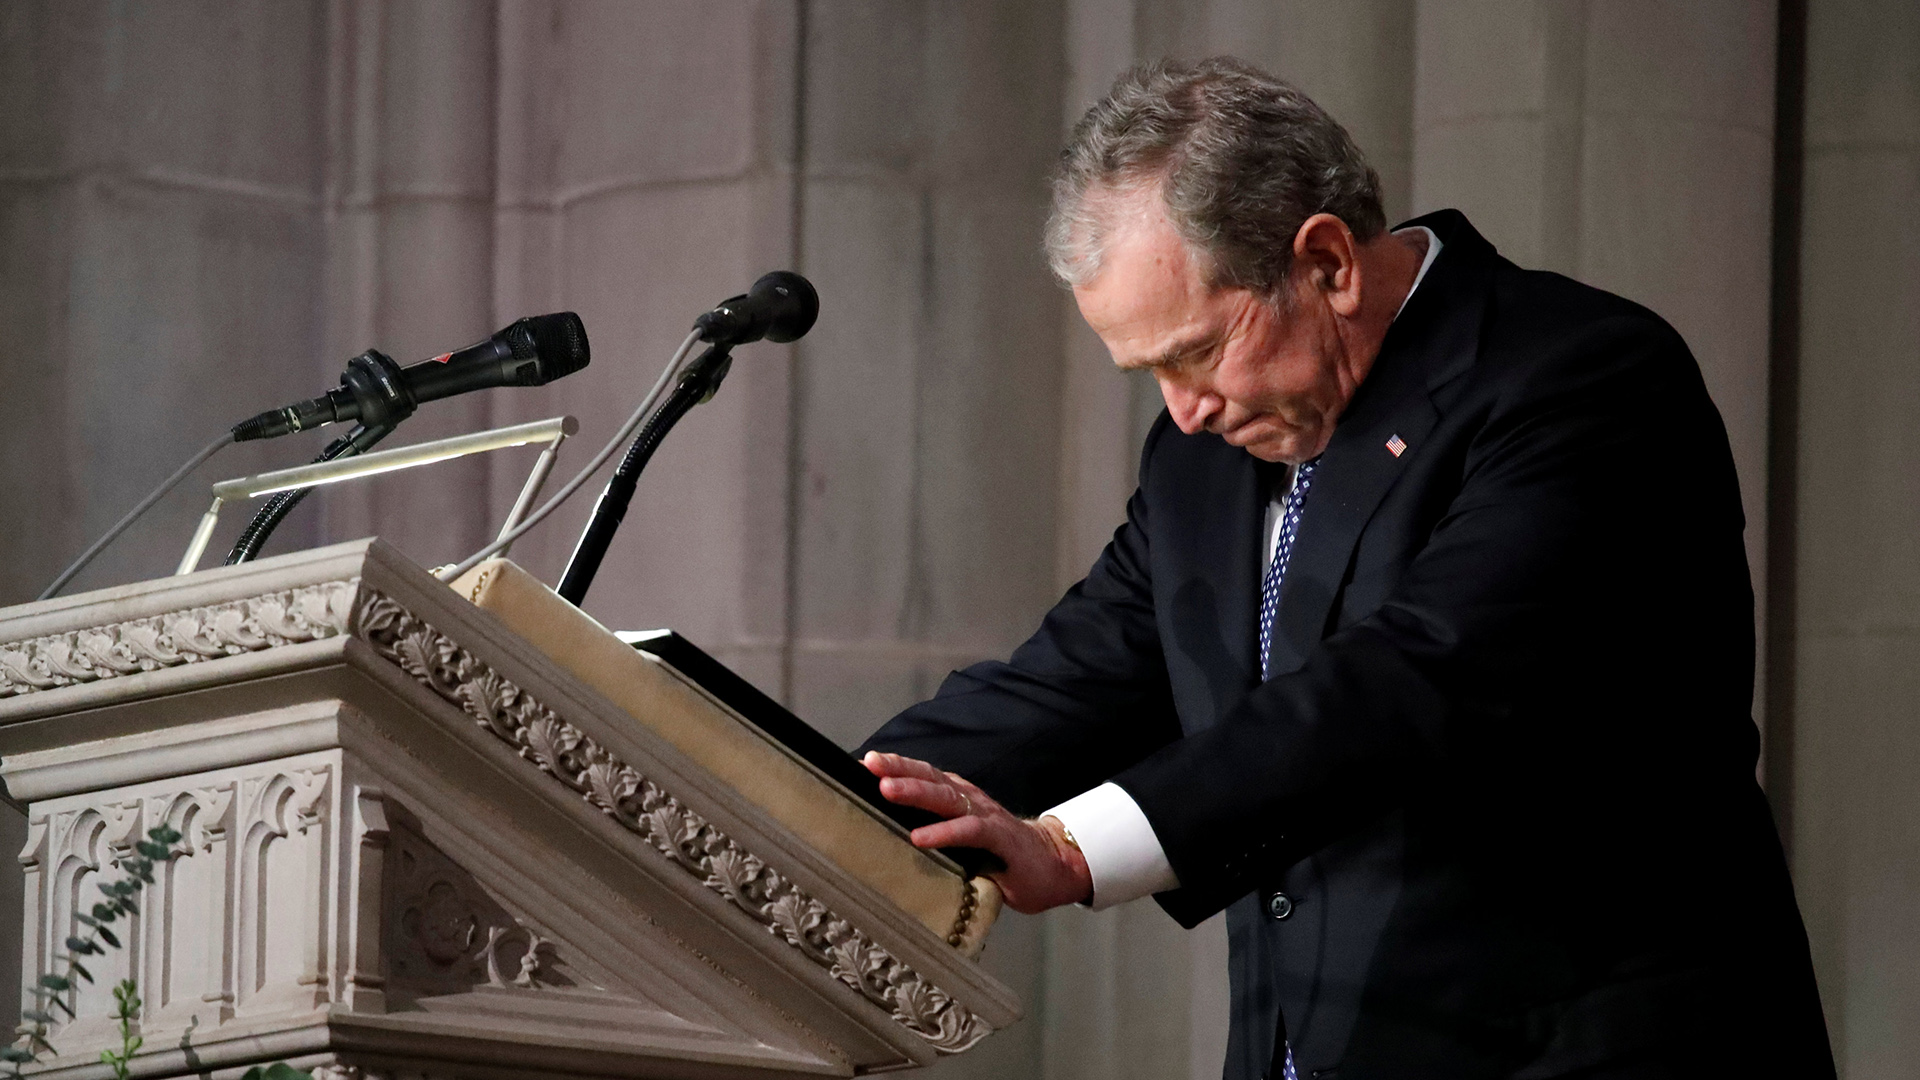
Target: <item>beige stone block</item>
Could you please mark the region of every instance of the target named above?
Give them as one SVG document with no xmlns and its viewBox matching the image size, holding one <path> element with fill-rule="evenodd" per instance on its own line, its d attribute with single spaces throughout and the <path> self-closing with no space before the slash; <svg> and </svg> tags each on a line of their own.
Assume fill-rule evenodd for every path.
<svg viewBox="0 0 1920 1080">
<path fill-rule="evenodd" d="M 248 0 L 241 2 L 130 5 L 110 30 L 122 44 L 108 53 L 107 84 L 121 139 L 119 151 L 129 166 L 192 184 L 214 178 L 280 193 L 315 195 L 324 147 L 325 4 L 311 1 Z"/>
<path fill-rule="evenodd" d="M 7 104 L 0 112 L 0 145 L 7 147 L 4 169 L 12 178 L 44 177 L 91 162 L 97 153 L 97 145 L 113 128 L 100 122 L 105 118 L 98 88 L 106 82 L 102 75 L 110 16 L 108 4 L 47 0 L 25 0 L 0 6 L 0 100 Z"/>
<path fill-rule="evenodd" d="M 594 348 L 589 368 L 541 389 L 498 392 L 493 419 L 496 424 L 565 413 L 581 419 L 582 433 L 563 450 L 549 493 L 587 461 L 633 410 L 699 314 L 724 297 L 743 291 L 760 270 L 741 254 L 748 187 L 736 183 L 637 190 L 578 201 L 565 213 L 556 259 L 562 275 L 552 300 L 581 314 Z M 741 347 L 727 381 L 713 401 L 696 407 L 671 433 L 645 471 L 634 502 L 587 599 L 586 609 L 608 625 L 632 628 L 673 627 L 701 644 L 736 640 L 743 632 L 743 609 L 775 597 L 742 595 L 747 536 L 782 529 L 783 509 L 744 497 L 750 473 L 784 473 L 785 436 L 769 438 L 746 421 L 758 367 L 782 365 L 785 350 L 762 343 Z M 514 546 L 514 559 L 548 583 L 556 583 L 612 466 L 608 467 L 544 525 Z M 527 464 L 503 458 L 494 491 L 516 490 Z"/>
<path fill-rule="evenodd" d="M 1656 0 L 1591 0 L 1585 6 L 1585 102 L 1588 115 L 1685 118 L 1707 124 L 1742 128 L 1764 136 L 1773 126 L 1776 5 L 1768 0 L 1701 0 L 1677 5 Z"/>
<path fill-rule="evenodd" d="M 1416 128 L 1538 113 L 1547 107 L 1547 12 L 1529 0 L 1427 0 L 1418 4 L 1416 31 Z M 1415 159 L 1422 171 L 1426 166 L 1426 154 L 1416 141 Z M 1416 214 L 1422 204 L 1418 170 L 1415 194 Z"/>
<path fill-rule="evenodd" d="M 1334 5 L 1304 0 L 1214 0 L 1206 6 L 1207 52 L 1231 53 L 1258 64 L 1301 88 L 1346 128 L 1380 174 L 1389 222 L 1408 216 L 1415 64 L 1415 0 L 1352 0 Z"/>
<path fill-rule="evenodd" d="M 1920 49 L 1913 45 L 1920 37 L 1920 7 L 1903 0 L 1823 0 L 1808 4 L 1807 37 L 1806 139 L 1809 150 L 1850 145 L 1912 148 L 1920 144 Z"/>
<path fill-rule="evenodd" d="M 930 332 L 918 381 L 918 446 L 922 458 L 917 485 L 915 553 L 925 578 L 917 584 L 915 624 L 937 640 L 996 640 L 1010 647 L 1029 634 L 1057 595 L 1054 578 L 1053 548 L 1059 452 L 1059 376 L 1057 363 L 1040 360 L 1058 356 L 1062 293 L 1046 276 L 1032 238 L 1039 230 L 1038 208 L 1000 199 L 939 192 L 933 200 Z"/>
<path fill-rule="evenodd" d="M 797 386 L 801 447 L 799 468 L 797 617 L 802 634 L 862 639 L 897 634 L 907 599 L 915 475 L 922 464 L 916 435 L 918 355 L 925 337 L 921 276 L 930 269 L 924 252 L 925 210 L 917 193 L 888 186 L 816 181 L 807 190 L 806 269 L 822 295 L 822 319 L 804 343 Z"/>
<path fill-rule="evenodd" d="M 1043 1023 L 1046 1075 L 1064 1080 L 1156 1080 L 1173 1077 L 1218 1075 L 1225 1053 L 1212 1061 L 1208 1072 L 1196 1071 L 1188 1010 L 1168 1006 L 1191 999 L 1194 970 L 1188 934 L 1150 902 L 1139 902 L 1099 912 L 1069 909 L 1049 915 L 1046 988 L 1048 995 L 1039 1011 Z"/>
<path fill-rule="evenodd" d="M 806 166 L 811 176 L 857 176 L 909 172 L 923 153 L 928 134 L 925 128 L 928 13 L 924 0 L 819 0 L 807 8 L 805 94 L 808 105 L 805 138 Z"/>
<path fill-rule="evenodd" d="M 1135 35 L 1135 0 L 1065 0 L 1066 27 L 1065 32 L 1066 82 L 1063 94 L 1062 133 L 1070 131 L 1082 114 L 1109 91 L 1112 82 L 1138 59 Z"/>
<path fill-rule="evenodd" d="M 928 7 L 925 112 L 926 167 L 939 183 L 999 188 L 1014 199 L 1032 198 L 1043 191 L 1042 181 L 1060 150 L 1057 122 L 1064 83 L 1063 14 L 1059 4 L 1014 0 L 993 0 L 963 5 L 934 3 Z"/>
<path fill-rule="evenodd" d="M 89 185 L 75 203 L 65 314 L 64 392 L 77 529 L 56 568 L 106 528 L 209 439 L 247 415 L 325 390 L 312 376 L 318 231 L 310 208 L 264 200 L 232 200 L 197 192 L 109 181 Z M 107 551 L 76 587 L 139 580 L 172 572 L 215 480 L 303 460 L 315 451 L 298 438 L 230 448 L 175 497 L 159 505 L 126 540 Z M 288 521 L 279 550 L 314 542 L 310 516 Z M 247 511 L 228 514 L 219 542 L 231 542 Z"/>
<path fill-rule="evenodd" d="M 1917 625 L 1920 608 L 1920 435 L 1913 418 L 1920 416 L 1920 309 L 1912 302 L 1920 274 L 1920 252 L 1909 239 L 1920 230 L 1920 156 L 1864 150 L 1856 153 L 1826 152 L 1811 155 L 1807 171 L 1800 386 L 1798 606 L 1803 633 L 1828 634 Z"/>
<path fill-rule="evenodd" d="M 491 209 L 483 200 L 408 196 L 383 205 L 377 217 L 374 260 L 370 267 L 371 316 L 347 354 L 332 358 L 332 380 L 351 356 L 367 346 L 376 348 L 404 366 L 476 342 L 498 329 L 490 308 Z M 496 463 L 487 456 L 475 456 L 348 484 L 325 492 L 329 533 L 339 541 L 377 533 L 423 566 L 457 562 L 493 536 L 510 503 L 490 501 L 487 478 Z M 486 428 L 490 422 L 490 407 L 498 397 L 530 393 L 515 387 L 424 403 L 383 445 L 400 446 Z"/>
<path fill-rule="evenodd" d="M 1920 728 L 1912 722 L 1914 701 L 1920 700 L 1920 634 L 1909 629 L 1865 634 L 1823 634 L 1802 638 L 1795 719 L 1794 872 L 1835 1052 L 1844 1076 L 1898 1076 L 1920 1060 L 1920 1031 L 1910 1021 L 1920 1010 L 1920 847 L 1920 800 L 1912 781 L 1920 772 Z"/>
<path fill-rule="evenodd" d="M 500 66 L 494 19 L 461 0 L 416 0 L 384 6 L 380 50 L 379 159 L 382 196 L 431 194 L 442 197 L 456 193 L 485 198 L 494 187 L 496 156 L 520 156 L 520 146 L 495 146 L 497 72 Z"/>
<path fill-rule="evenodd" d="M 751 165 L 754 145 L 754 8 L 742 0 L 691 0 L 644 4 L 596 0 L 554 6 L 561 69 L 553 73 L 566 87 L 555 114 L 555 133 L 558 137 L 556 179 L 563 194 L 616 186 L 738 176 Z"/>
<path fill-rule="evenodd" d="M 1420 126 L 1414 137 L 1415 172 L 1412 198 L 1414 215 L 1449 207 L 1460 209 L 1502 254 L 1523 266 L 1541 268 L 1547 239 L 1546 200 L 1541 181 L 1546 155 L 1546 138 L 1541 121 L 1523 116 L 1504 116 Z"/>
<path fill-rule="evenodd" d="M 0 323 L 13 329 L 12 345 L 0 356 L 0 378 L 8 391 L 0 396 L 0 451 L 8 467 L 0 470 L 0 506 L 32 510 L 12 513 L 8 527 L 0 530 L 0 604 L 30 600 L 84 544 L 73 504 L 82 489 L 70 471 L 65 359 L 68 333 L 66 275 L 72 228 L 73 196 L 66 186 L 0 183 L 0 234 L 8 239 L 0 248 Z"/>
</svg>

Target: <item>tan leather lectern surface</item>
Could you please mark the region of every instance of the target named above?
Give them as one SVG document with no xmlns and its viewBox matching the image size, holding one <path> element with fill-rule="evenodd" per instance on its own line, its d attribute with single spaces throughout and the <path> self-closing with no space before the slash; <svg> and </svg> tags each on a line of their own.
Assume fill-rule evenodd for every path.
<svg viewBox="0 0 1920 1080">
<path fill-rule="evenodd" d="M 1018 1000 L 972 961 L 998 900 L 963 881 L 950 862 L 916 851 L 892 827 L 660 664 L 636 653 L 505 563 L 487 564 L 461 585 L 478 607 L 375 539 L 0 610 L 0 776 L 28 814 L 24 982 L 47 970 L 113 862 L 153 825 L 168 822 L 186 837 L 124 939 L 74 1001 L 81 1018 L 56 1032 L 48 1075 L 101 1074 L 96 1055 L 113 1038 L 106 984 L 132 974 L 146 1000 L 138 1076 L 216 1075 L 279 1059 L 338 1080 L 396 1076 L 839 1076 L 927 1064 L 1017 1020 Z"/>
<path fill-rule="evenodd" d="M 878 890 L 970 957 L 978 954 L 1000 907 L 999 889 L 988 879 L 965 880 L 955 864 L 901 842 L 906 833 L 655 657 L 635 649 L 512 562 L 498 559 L 480 564 L 452 583 L 453 590 L 491 613 L 571 673 L 648 726 L 748 800 L 779 821 L 848 874 Z"/>
</svg>

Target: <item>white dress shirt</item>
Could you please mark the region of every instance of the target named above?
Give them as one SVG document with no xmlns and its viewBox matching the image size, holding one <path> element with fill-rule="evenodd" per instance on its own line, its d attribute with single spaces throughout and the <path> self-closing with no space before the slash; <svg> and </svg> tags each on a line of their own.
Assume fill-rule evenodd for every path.
<svg viewBox="0 0 1920 1080">
<path fill-rule="evenodd" d="M 1091 908 L 1101 910 L 1158 892 L 1178 888 L 1178 880 L 1148 819 L 1135 801 L 1119 786 L 1109 782 L 1057 805 L 1043 814 L 1060 820 L 1086 859 L 1092 881 Z M 1266 510 L 1260 580 L 1264 578 L 1273 557 L 1280 525 L 1299 471 L 1291 468 L 1286 483 L 1275 492 Z M 1415 226 L 1427 239 L 1427 250 L 1407 299 L 1416 291 L 1439 253 L 1442 241 L 1427 227 Z M 1395 317 L 1405 308 L 1405 299 Z"/>
</svg>

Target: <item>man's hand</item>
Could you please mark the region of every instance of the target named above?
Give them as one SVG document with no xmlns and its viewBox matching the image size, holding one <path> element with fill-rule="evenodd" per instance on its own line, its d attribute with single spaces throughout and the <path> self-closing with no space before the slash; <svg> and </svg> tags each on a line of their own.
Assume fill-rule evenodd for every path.
<svg viewBox="0 0 1920 1080">
<path fill-rule="evenodd" d="M 1093 893 L 1090 873 L 1082 853 L 1067 839 L 1063 824 L 1049 816 L 1033 822 L 1014 816 L 971 782 L 916 759 L 871 750 L 861 762 L 880 779 L 881 793 L 891 801 L 943 815 L 947 820 L 912 831 L 913 843 L 920 848 L 973 847 L 990 851 L 1004 860 L 1007 869 L 986 874 L 999 886 L 1009 908 L 1032 915 L 1060 905 L 1088 901 Z"/>
</svg>

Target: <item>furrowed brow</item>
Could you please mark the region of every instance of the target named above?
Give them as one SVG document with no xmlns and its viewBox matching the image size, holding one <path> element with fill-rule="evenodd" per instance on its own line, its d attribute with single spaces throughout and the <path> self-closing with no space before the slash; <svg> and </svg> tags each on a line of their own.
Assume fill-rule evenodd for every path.
<svg viewBox="0 0 1920 1080">
<path fill-rule="evenodd" d="M 1154 356 L 1122 362 L 1117 365 L 1124 370 L 1147 370 L 1175 367 L 1194 356 L 1207 352 L 1217 343 L 1218 334 L 1208 334 L 1203 336 L 1176 343 Z"/>
</svg>

